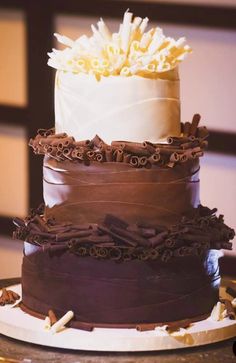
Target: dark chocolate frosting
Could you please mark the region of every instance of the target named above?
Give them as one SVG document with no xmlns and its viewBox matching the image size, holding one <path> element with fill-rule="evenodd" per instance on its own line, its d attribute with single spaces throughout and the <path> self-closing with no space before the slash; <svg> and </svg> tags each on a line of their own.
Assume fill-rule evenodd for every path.
<svg viewBox="0 0 236 363">
<path fill-rule="evenodd" d="M 44 197 L 46 208 L 45 214 L 47 219 L 54 217 L 58 221 L 69 221 L 77 223 L 100 223 L 104 218 L 104 214 L 108 212 L 126 220 L 130 223 L 137 223 L 160 224 L 169 225 L 179 220 L 182 215 L 186 214 L 199 205 L 199 180 L 198 176 L 199 164 L 198 159 L 190 160 L 183 164 L 177 165 L 173 168 L 154 167 L 150 169 L 137 169 L 125 163 L 105 163 L 91 162 L 89 166 L 69 161 L 59 161 L 45 156 L 44 163 Z"/>
<path fill-rule="evenodd" d="M 132 323 L 147 323 L 180 320 L 187 317 L 191 318 L 202 314 L 209 313 L 218 299 L 218 290 L 220 279 L 218 265 L 219 251 L 213 250 L 206 251 L 202 257 L 190 256 L 172 259 L 168 264 L 160 261 L 146 261 L 134 260 L 127 262 L 119 263 L 115 261 L 94 259 L 90 257 L 81 258 L 67 251 L 63 253 L 59 252 L 51 254 L 42 248 L 25 243 L 25 256 L 23 260 L 22 279 L 23 302 L 26 307 L 34 311 L 47 315 L 48 310 L 52 309 L 60 316 L 70 310 L 75 313 L 76 321 L 113 324 Z"/>
</svg>

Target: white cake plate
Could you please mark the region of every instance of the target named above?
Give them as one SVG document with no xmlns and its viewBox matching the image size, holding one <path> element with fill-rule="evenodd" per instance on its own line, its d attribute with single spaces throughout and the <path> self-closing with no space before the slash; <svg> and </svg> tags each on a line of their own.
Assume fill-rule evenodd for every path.
<svg viewBox="0 0 236 363">
<path fill-rule="evenodd" d="M 91 332 L 70 328 L 66 328 L 59 332 L 54 334 L 44 329 L 44 321 L 27 314 L 22 311 L 19 307 L 13 308 L 8 305 L 0 308 L 0 333 L 12 338 L 31 343 L 58 348 L 94 351 L 134 352 L 139 351 L 154 351 L 193 347 L 217 342 L 231 338 L 236 336 L 236 320 L 230 320 L 228 317 L 220 321 L 213 321 L 209 318 L 192 324 L 189 328 L 178 331 L 171 334 L 165 331 L 157 330 L 140 332 L 134 329 L 96 328 Z M 9 288 L 21 295 L 21 285 L 9 286 Z"/>
</svg>

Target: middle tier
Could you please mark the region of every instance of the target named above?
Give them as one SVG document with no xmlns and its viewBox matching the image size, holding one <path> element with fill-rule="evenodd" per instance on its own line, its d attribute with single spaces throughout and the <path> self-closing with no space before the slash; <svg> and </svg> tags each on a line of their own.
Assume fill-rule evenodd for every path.
<svg viewBox="0 0 236 363">
<path fill-rule="evenodd" d="M 188 161 L 183 164 L 176 165 L 172 168 L 155 166 L 150 169 L 133 167 L 129 164 L 116 162 L 108 162 L 104 163 L 92 162 L 88 166 L 78 162 L 64 161 L 57 161 L 47 156 L 44 159 L 43 173 L 44 177 L 44 197 L 46 218 L 54 218 L 59 222 L 69 221 L 73 223 L 102 223 L 105 214 L 109 213 L 126 220 L 129 223 L 137 223 L 151 225 L 161 224 L 169 226 L 179 221 L 181 216 L 190 212 L 200 204 L 199 195 L 199 162 L 198 158 Z"/>
</svg>

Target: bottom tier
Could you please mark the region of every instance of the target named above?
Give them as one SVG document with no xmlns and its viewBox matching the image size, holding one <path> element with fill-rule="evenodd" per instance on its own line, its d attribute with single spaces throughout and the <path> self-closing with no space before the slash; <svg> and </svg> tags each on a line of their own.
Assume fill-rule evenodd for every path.
<svg viewBox="0 0 236 363">
<path fill-rule="evenodd" d="M 192 256 L 174 257 L 167 263 L 160 260 L 144 260 L 135 259 L 128 262 L 102 259 L 95 259 L 89 256 L 81 257 L 68 251 L 58 250 L 54 251 L 33 245 L 26 242 L 22 271 L 22 295 L 24 307 L 42 314 L 47 315 L 49 309 L 53 309 L 59 316 L 70 310 L 74 311 L 76 320 L 93 324 L 110 324 L 115 325 L 174 321 L 189 318 L 193 318 L 210 312 L 213 306 L 218 300 L 220 280 L 218 262 L 220 252 L 212 249 L 204 252 L 201 256 Z"/>
</svg>

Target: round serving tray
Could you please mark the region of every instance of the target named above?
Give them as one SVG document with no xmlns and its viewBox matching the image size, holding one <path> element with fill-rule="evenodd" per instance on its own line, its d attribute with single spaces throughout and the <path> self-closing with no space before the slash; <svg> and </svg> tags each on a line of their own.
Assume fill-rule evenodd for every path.
<svg viewBox="0 0 236 363">
<path fill-rule="evenodd" d="M 79 350 L 98 351 L 130 352 L 143 351 L 154 351 L 193 347 L 217 342 L 231 338 L 236 336 L 236 320 L 230 320 L 228 317 L 220 321 L 213 321 L 209 318 L 198 322 L 192 323 L 190 327 L 185 330 L 181 329 L 173 333 L 170 333 L 156 329 L 152 331 L 145 331 L 141 332 L 133 329 L 96 328 L 91 332 L 69 328 L 65 328 L 58 333 L 54 334 L 44 329 L 44 321 L 24 313 L 20 308 L 7 305 L 0 308 L 0 333 L 12 338 L 31 343 L 58 348 Z M 21 294 L 21 284 L 8 287 L 20 294 Z"/>
</svg>

